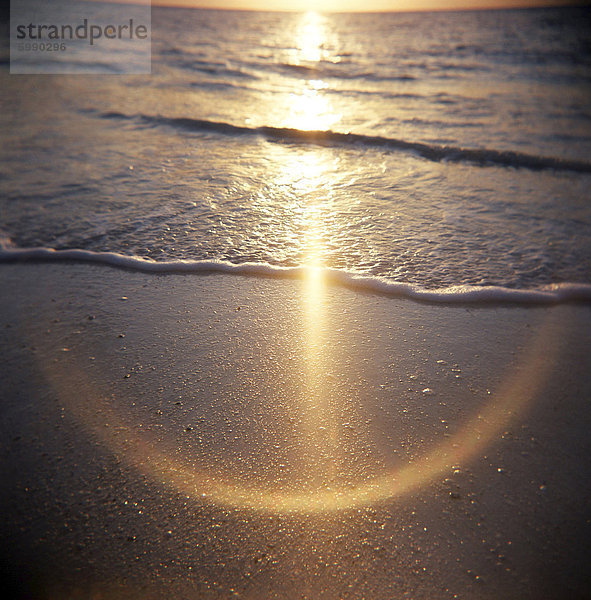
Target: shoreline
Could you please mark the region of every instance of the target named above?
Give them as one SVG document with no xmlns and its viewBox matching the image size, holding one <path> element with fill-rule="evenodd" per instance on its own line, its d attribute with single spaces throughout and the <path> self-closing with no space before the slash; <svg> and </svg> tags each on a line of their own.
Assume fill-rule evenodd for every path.
<svg viewBox="0 0 591 600">
<path fill-rule="evenodd" d="M 566 589 L 583 599 L 591 588 L 585 569 L 589 556 L 590 442 L 587 435 L 590 307 L 573 303 L 548 307 L 433 305 L 324 285 L 319 279 L 285 280 L 224 275 L 154 275 L 80 264 L 0 264 L 4 413 L 1 427 L 4 525 L 2 571 L 13 580 L 16 596 L 86 598 L 91 591 L 109 598 L 212 597 L 280 598 L 284 597 L 371 598 L 412 597 L 560 598 Z"/>
<path fill-rule="evenodd" d="M 0 240 L 0 264 L 38 264 L 101 265 L 105 267 L 116 268 L 132 272 L 167 275 L 201 275 L 230 274 L 249 277 L 296 280 L 307 280 L 311 270 L 316 272 L 321 271 L 325 284 L 387 297 L 406 299 L 427 304 L 446 305 L 502 306 L 506 305 L 527 306 L 546 306 L 567 303 L 591 303 L 591 283 L 565 282 L 540 285 L 532 288 L 517 288 L 500 285 L 482 285 L 464 284 L 438 288 L 424 287 L 417 283 L 393 281 L 386 277 L 325 267 L 295 266 L 283 266 L 260 262 L 233 263 L 225 260 L 187 260 L 183 259 L 157 261 L 143 257 L 104 251 L 100 252 L 81 249 L 57 249 L 44 247 L 16 248 Z"/>
</svg>

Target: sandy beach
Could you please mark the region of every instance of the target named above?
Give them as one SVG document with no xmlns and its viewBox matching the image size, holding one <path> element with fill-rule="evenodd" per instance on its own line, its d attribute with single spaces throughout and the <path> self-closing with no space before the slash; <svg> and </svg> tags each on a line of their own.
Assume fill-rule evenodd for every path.
<svg viewBox="0 0 591 600">
<path fill-rule="evenodd" d="M 590 557 L 591 440 L 589 436 L 590 306 L 576 303 L 544 307 L 505 305 L 432 305 L 349 290 L 325 283 L 319 271 L 300 281 L 216 274 L 156 275 L 75 263 L 2 265 L 0 269 L 0 331 L 2 347 L 1 494 L 2 579 L 10 583 L 13 598 L 376 598 L 590 598 Z"/>
</svg>

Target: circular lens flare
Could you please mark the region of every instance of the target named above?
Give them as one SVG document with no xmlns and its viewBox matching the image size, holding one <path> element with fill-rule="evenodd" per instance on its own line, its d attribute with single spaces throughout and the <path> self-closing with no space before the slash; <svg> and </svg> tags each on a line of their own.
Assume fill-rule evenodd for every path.
<svg viewBox="0 0 591 600">
<path fill-rule="evenodd" d="M 114 399 L 89 380 L 83 369 L 74 362 L 42 362 L 41 367 L 48 382 L 75 415 L 113 452 L 163 485 L 171 487 L 195 499 L 230 507 L 273 513 L 314 513 L 358 508 L 389 500 L 419 489 L 458 465 L 475 458 L 539 393 L 551 372 L 558 347 L 557 322 L 551 318 L 545 322 L 526 351 L 484 407 L 467 421 L 454 436 L 446 438 L 425 454 L 399 468 L 391 469 L 378 476 L 341 486 L 330 483 L 331 454 L 337 447 L 327 425 L 326 397 L 321 378 L 326 358 L 322 356 L 321 347 L 323 313 L 318 311 L 318 301 L 322 294 L 322 270 L 312 266 L 308 272 L 308 314 L 307 387 L 308 417 L 303 422 L 299 434 L 308 439 L 309 445 L 302 442 L 302 449 L 308 453 L 310 474 L 309 483 L 301 492 L 257 484 L 246 485 L 228 478 L 214 476 L 206 469 L 197 469 L 164 450 L 158 442 L 139 438 L 133 427 L 124 422 Z M 320 445 L 322 452 L 316 455 L 312 449 Z M 323 425 L 322 434 L 318 433 L 320 421 Z M 99 415 L 96 409 L 98 404 L 102 408 Z M 52 355 L 49 348 L 46 356 Z"/>
</svg>

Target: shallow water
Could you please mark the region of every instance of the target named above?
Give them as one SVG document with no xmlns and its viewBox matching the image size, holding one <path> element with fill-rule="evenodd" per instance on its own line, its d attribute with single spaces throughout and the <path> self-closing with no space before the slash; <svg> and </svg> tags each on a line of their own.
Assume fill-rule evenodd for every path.
<svg viewBox="0 0 591 600">
<path fill-rule="evenodd" d="M 590 283 L 591 266 L 589 193 L 591 178 L 590 48 L 586 36 L 591 18 L 589 9 L 572 9 L 364 15 L 281 14 L 153 8 L 153 65 L 151 76 L 14 76 L 2 67 L 2 148 L 0 152 L 0 230 L 5 246 L 75 248 L 169 261 L 215 259 L 238 264 L 253 262 L 282 266 L 317 265 L 414 284 L 427 289 L 464 285 L 534 288 L 555 283 Z"/>
</svg>

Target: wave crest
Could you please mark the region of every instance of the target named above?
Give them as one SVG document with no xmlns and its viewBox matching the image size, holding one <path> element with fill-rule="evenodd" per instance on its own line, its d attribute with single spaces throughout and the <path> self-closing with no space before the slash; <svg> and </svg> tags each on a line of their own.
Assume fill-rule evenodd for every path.
<svg viewBox="0 0 591 600">
<path fill-rule="evenodd" d="M 414 142 L 389 137 L 337 132 L 329 130 L 306 130 L 269 126 L 251 127 L 235 125 L 230 123 L 183 117 L 167 117 L 156 115 L 128 115 L 117 112 L 100 113 L 100 118 L 109 119 L 132 120 L 154 126 L 167 126 L 191 132 L 212 132 L 224 135 L 243 136 L 261 136 L 275 141 L 294 142 L 327 146 L 349 145 L 358 145 L 389 150 L 409 152 L 431 161 L 463 162 L 483 167 L 490 166 L 497 166 L 513 168 L 523 168 L 536 171 L 549 170 L 591 173 L 591 164 L 583 161 L 533 155 L 512 151 L 502 151 L 491 149 L 475 149 Z"/>
</svg>

